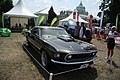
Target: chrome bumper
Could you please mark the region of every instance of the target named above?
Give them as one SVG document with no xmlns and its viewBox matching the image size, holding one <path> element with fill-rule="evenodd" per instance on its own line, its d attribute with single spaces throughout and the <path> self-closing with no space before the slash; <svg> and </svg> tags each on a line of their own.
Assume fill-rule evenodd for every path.
<svg viewBox="0 0 120 80">
<path fill-rule="evenodd" d="M 61 64 L 69 65 L 76 64 L 85 64 L 93 61 L 98 58 L 97 57 L 97 56 L 93 57 L 92 59 L 80 62 L 64 62 L 56 61 L 52 59 L 50 60 L 54 63 Z"/>
</svg>

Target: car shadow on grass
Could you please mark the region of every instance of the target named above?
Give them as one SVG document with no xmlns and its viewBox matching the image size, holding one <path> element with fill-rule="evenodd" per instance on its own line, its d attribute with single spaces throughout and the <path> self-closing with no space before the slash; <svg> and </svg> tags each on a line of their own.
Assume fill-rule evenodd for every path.
<svg viewBox="0 0 120 80">
<path fill-rule="evenodd" d="M 113 60 L 112 62 L 112 66 L 116 68 L 120 68 L 119 67 Z M 108 64 L 110 64 L 110 61 L 107 61 Z"/>
<path fill-rule="evenodd" d="M 73 71 L 71 71 L 69 72 L 70 69 L 76 69 L 74 68 L 78 67 L 78 65 L 76 66 L 66 66 L 54 64 L 53 63 L 52 67 L 47 68 L 47 69 L 41 66 L 42 65 L 38 63 L 40 63 L 40 55 L 36 54 L 36 52 L 29 47 L 29 48 L 26 49 L 30 50 L 31 53 L 34 53 L 32 54 L 37 61 L 37 62 L 32 58 L 28 52 L 26 52 L 31 59 L 34 64 L 40 73 L 41 75 L 42 73 L 42 77 L 43 76 L 45 80 L 51 80 L 50 77 L 50 73 L 53 73 L 52 80 L 95 80 L 98 76 L 98 74 L 96 68 L 92 67 L 88 67 L 87 69 L 83 69 L 79 70 L 81 69 L 77 69 Z M 65 72 L 63 71 L 68 71 L 68 72 L 61 74 L 61 72 Z M 55 75 L 58 74 L 60 75 Z"/>
<path fill-rule="evenodd" d="M 90 67 L 86 69 L 78 70 L 74 71 L 60 75 L 54 77 L 53 80 L 94 80 L 98 77 L 97 72 L 98 71 L 94 68 Z"/>
</svg>

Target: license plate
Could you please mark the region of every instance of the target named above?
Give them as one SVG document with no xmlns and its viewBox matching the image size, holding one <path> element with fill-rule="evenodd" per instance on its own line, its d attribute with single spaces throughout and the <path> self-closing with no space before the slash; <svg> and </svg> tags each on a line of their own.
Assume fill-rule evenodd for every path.
<svg viewBox="0 0 120 80">
<path fill-rule="evenodd" d="M 90 65 L 88 64 L 84 64 L 82 65 L 81 65 L 79 69 L 83 69 L 88 67 Z"/>
</svg>

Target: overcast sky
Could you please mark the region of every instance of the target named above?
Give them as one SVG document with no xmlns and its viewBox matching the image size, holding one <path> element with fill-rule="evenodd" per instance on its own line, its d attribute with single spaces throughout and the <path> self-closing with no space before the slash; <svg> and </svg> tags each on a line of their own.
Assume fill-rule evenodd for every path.
<svg viewBox="0 0 120 80">
<path fill-rule="evenodd" d="M 100 1 L 102 0 L 23 0 L 22 1 L 23 3 L 27 9 L 34 13 L 40 10 L 50 6 L 52 5 L 55 9 L 55 10 L 59 11 L 64 10 L 74 10 L 76 7 L 77 6 L 79 5 L 81 1 L 82 1 L 83 5 L 86 7 L 86 11 L 90 12 L 88 13 L 93 15 L 96 16 L 99 10 Z M 18 1 L 19 0 L 13 0 L 13 4 L 15 5 Z"/>
</svg>

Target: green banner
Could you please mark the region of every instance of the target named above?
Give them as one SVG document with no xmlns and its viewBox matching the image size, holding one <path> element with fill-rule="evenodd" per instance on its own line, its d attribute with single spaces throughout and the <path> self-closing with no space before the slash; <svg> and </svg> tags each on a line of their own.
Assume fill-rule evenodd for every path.
<svg viewBox="0 0 120 80">
<path fill-rule="evenodd" d="M 40 18 L 39 16 L 38 23 L 37 25 L 40 26 L 40 25 L 45 18 L 45 16 L 41 16 Z"/>
<path fill-rule="evenodd" d="M 50 26 L 54 26 L 53 25 L 57 20 L 56 16 L 54 19 L 53 17 L 53 19 Z"/>
<path fill-rule="evenodd" d="M 117 13 L 116 20 L 116 28 L 118 31 L 118 15 Z"/>
</svg>

